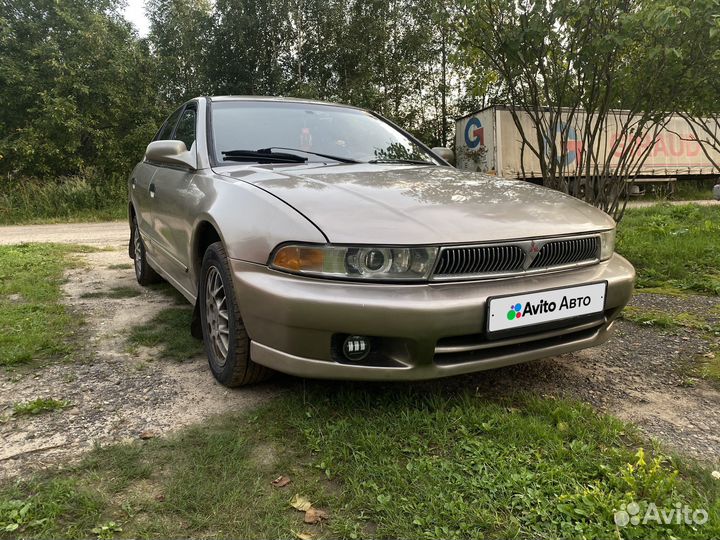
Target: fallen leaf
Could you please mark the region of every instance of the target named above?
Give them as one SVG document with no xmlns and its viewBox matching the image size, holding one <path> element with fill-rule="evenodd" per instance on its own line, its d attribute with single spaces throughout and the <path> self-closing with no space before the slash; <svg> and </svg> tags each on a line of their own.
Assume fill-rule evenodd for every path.
<svg viewBox="0 0 720 540">
<path fill-rule="evenodd" d="M 155 496 L 155 500 L 159 502 L 163 502 L 165 501 L 165 497 L 163 494 L 159 494 Z"/>
<path fill-rule="evenodd" d="M 316 524 L 322 521 L 329 519 L 329 514 L 323 510 L 318 509 L 310 507 L 306 512 L 304 518 L 304 522 L 307 524 Z"/>
<path fill-rule="evenodd" d="M 145 430 L 141 432 L 140 431 L 139 437 L 140 439 L 145 440 L 157 437 L 157 433 L 153 431 L 149 430 Z"/>
<path fill-rule="evenodd" d="M 292 531 L 295 536 L 300 540 L 311 540 L 315 537 L 312 533 L 304 532 L 300 532 Z"/>
<path fill-rule="evenodd" d="M 703 355 L 703 356 L 710 359 L 714 359 L 715 358 L 715 354 L 711 352 L 709 352 Z"/>
<path fill-rule="evenodd" d="M 289 503 L 294 508 L 299 511 L 305 512 L 312 507 L 312 503 L 308 500 L 298 494 L 296 494 Z"/>
<path fill-rule="evenodd" d="M 277 478 L 271 482 L 273 486 L 280 488 L 284 487 L 291 483 L 291 479 L 287 476 L 282 475 Z"/>
</svg>

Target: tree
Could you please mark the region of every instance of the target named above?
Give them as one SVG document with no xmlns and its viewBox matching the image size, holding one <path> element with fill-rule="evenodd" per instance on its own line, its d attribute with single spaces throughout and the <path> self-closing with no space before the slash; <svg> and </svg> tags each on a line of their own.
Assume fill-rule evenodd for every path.
<svg viewBox="0 0 720 540">
<path fill-rule="evenodd" d="M 289 6 L 287 0 L 218 0 L 215 5 L 212 38 L 210 42 L 206 60 L 209 76 L 214 94 L 283 95 L 289 87 L 289 74 L 293 50 L 288 39 L 290 33 Z"/>
<path fill-rule="evenodd" d="M 706 157 L 720 174 L 720 161 L 717 157 L 720 151 L 720 3 L 716 0 L 674 0 L 657 3 L 658 16 L 676 19 L 677 31 L 673 33 L 671 45 L 687 67 L 683 78 L 679 81 L 675 90 L 678 96 L 676 105 L 677 113 L 685 119 L 694 139 L 698 140 Z"/>
<path fill-rule="evenodd" d="M 206 67 L 209 53 L 208 46 L 212 32 L 212 9 L 209 0 L 148 0 L 146 8 L 150 23 L 150 32 L 148 37 L 157 65 L 157 73 L 160 83 L 160 95 L 172 105 L 197 96 L 209 93 L 213 86 L 209 80 Z"/>
<path fill-rule="evenodd" d="M 151 83 L 154 77 L 147 47 L 140 42 L 109 0 L 4 0 L 0 14 L 0 172 L 41 177 L 77 174 L 87 167 L 93 167 L 104 173 L 127 171 L 131 163 L 139 158 L 143 146 L 157 126 L 157 104 Z"/>
<path fill-rule="evenodd" d="M 463 50 L 468 57 L 482 57 L 484 63 L 491 65 L 496 75 L 501 95 L 512 105 L 511 112 L 521 137 L 522 150 L 539 161 L 544 185 L 576 195 L 621 219 L 629 192 L 628 186 L 636 177 L 652 148 L 653 142 L 674 109 L 675 94 L 673 90 L 686 69 L 677 54 L 666 42 L 667 35 L 675 30 L 674 21 L 659 16 L 653 0 L 551 0 L 547 2 L 528 0 L 470 0 L 466 3 L 462 33 Z M 568 159 L 568 144 L 571 134 L 582 149 L 575 160 Z"/>
</svg>

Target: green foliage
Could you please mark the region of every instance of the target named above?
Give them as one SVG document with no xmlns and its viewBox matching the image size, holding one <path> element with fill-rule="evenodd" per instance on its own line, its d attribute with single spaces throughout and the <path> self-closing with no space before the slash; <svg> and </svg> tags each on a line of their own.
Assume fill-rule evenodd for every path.
<svg viewBox="0 0 720 540">
<path fill-rule="evenodd" d="M 158 108 L 153 79 L 154 75 L 147 46 L 136 38 L 129 25 L 119 14 L 115 3 L 104 0 L 9 0 L 0 14 L 0 110 L 0 173 L 16 176 L 50 177 L 80 174 L 85 167 L 93 167 L 102 173 L 127 173 L 132 163 L 140 157 L 142 148 L 156 129 Z"/>
<path fill-rule="evenodd" d="M 618 230 L 617 250 L 632 262 L 638 273 L 637 284 L 639 288 L 668 287 L 714 295 L 720 294 L 720 253 L 717 248 L 720 231 L 720 207 L 689 205 L 682 206 L 659 205 L 647 208 L 628 210 L 624 219 Z"/>
<path fill-rule="evenodd" d="M 716 331 L 720 331 L 720 325 L 716 325 L 708 322 L 702 314 L 696 314 L 685 312 L 675 312 L 671 313 L 650 309 L 641 308 L 633 306 L 626 306 L 622 313 L 623 318 L 632 322 L 649 326 L 654 326 L 660 328 L 686 328 L 711 332 Z"/>
<path fill-rule="evenodd" d="M 156 68 L 156 77 L 160 84 L 160 96 L 171 103 L 178 103 L 197 96 L 211 93 L 212 84 L 207 79 L 206 63 L 209 58 L 208 46 L 212 36 L 211 3 L 207 0 L 150 0 L 146 5 L 151 27 L 151 37 Z"/>
<path fill-rule="evenodd" d="M 88 538 L 95 519 L 101 517 L 97 514 L 101 506 L 100 496 L 86 489 L 82 489 L 74 479 L 57 478 L 46 482 L 34 484 L 31 490 L 25 490 L 29 484 L 12 484 L 6 487 L 0 497 L 0 538 L 39 538 L 60 537 L 57 531 L 59 523 L 68 523 L 62 529 L 64 537 Z"/>
<path fill-rule="evenodd" d="M 614 513 L 631 500 L 651 502 L 671 509 L 677 500 L 683 500 L 714 512 L 714 527 L 719 527 L 717 491 L 706 499 L 684 480 L 679 479 L 676 465 L 665 456 L 656 455 L 651 467 L 643 466 L 623 442 L 628 436 L 623 426 L 586 408 L 559 401 L 523 398 L 495 404 L 467 394 L 455 396 L 385 393 L 371 394 L 350 390 L 329 395 L 309 395 L 304 407 L 308 420 L 300 420 L 301 413 L 291 413 L 316 456 L 315 463 L 331 477 L 342 481 L 347 503 L 357 512 L 369 513 L 377 524 L 376 536 L 411 538 L 517 537 L 522 538 L 607 538 L 615 535 Z M 627 537 L 660 538 L 668 536 L 667 528 L 650 524 L 622 531 Z M 704 537 L 710 532 L 674 525 L 672 536 Z"/>
<path fill-rule="evenodd" d="M 150 36 L 140 39 L 122 17 L 118 5 L 108 0 L 5 0 L 0 16 L 0 221 L 30 221 L 35 211 L 39 219 L 120 216 L 124 179 L 165 116 L 185 99 L 202 94 L 254 94 L 291 95 L 344 102 L 377 110 L 433 146 L 452 143 L 452 118 L 491 103 L 510 102 L 529 109 L 567 106 L 602 115 L 610 106 L 644 113 L 635 133 L 642 136 L 672 110 L 688 110 L 697 114 L 716 114 L 720 67 L 720 20 L 717 16 L 717 0 L 604 0 L 600 2 L 557 0 L 546 2 L 491 0 L 266 0 L 149 0 L 147 7 L 151 25 Z M 622 183 L 605 182 L 585 171 L 593 186 L 583 194 L 587 200 L 620 216 L 620 210 L 601 200 Z M 558 180 L 555 187 L 570 190 L 557 166 L 557 152 L 538 152 L 547 176 Z M 554 131 L 559 117 L 528 137 L 528 144 L 545 145 L 540 132 Z M 73 187 L 78 177 L 88 184 L 81 189 Z M 40 197 L 36 208 L 30 204 L 37 190 Z M 32 185 L 27 194 L 16 186 Z"/>
<path fill-rule="evenodd" d="M 39 398 L 32 401 L 23 403 L 16 403 L 13 407 L 13 411 L 15 415 L 36 415 L 42 413 L 65 409 L 70 406 L 70 402 L 63 400 L 58 400 L 51 398 Z"/>
<path fill-rule="evenodd" d="M 98 540 L 110 540 L 114 538 L 116 533 L 120 533 L 123 529 L 119 526 L 113 521 L 111 521 L 93 528 L 91 532 L 96 535 Z"/>
<path fill-rule="evenodd" d="M 36 221 L 107 220 L 127 219 L 127 185 L 124 177 L 116 176 L 107 178 L 88 168 L 81 175 L 70 177 L 62 177 L 45 180 L 22 178 L 0 177 L 0 224 L 8 224 L 31 223 Z"/>
<path fill-rule="evenodd" d="M 9 533 L 13 533 L 18 530 L 22 531 L 40 526 L 47 520 L 46 518 L 38 519 L 32 519 L 31 509 L 33 503 L 21 500 L 11 499 L 9 500 L 0 501 L 0 530 Z"/>
<path fill-rule="evenodd" d="M 61 301 L 62 294 L 60 288 L 63 278 L 63 271 L 76 263 L 69 257 L 70 253 L 88 249 L 77 246 L 44 244 L 24 244 L 17 246 L 0 246 L 0 366 L 8 366 L 45 358 L 64 357 L 77 349 L 73 341 L 75 331 L 81 322 L 77 315 L 72 315 Z"/>
<path fill-rule="evenodd" d="M 246 414 L 220 416 L 167 438 L 97 448 L 79 465 L 0 487 L 0 500 L 28 507 L 25 521 L 43 519 L 37 527 L 21 526 L 16 533 L 0 533 L 0 538 L 86 537 L 91 533 L 137 538 L 214 537 L 225 538 L 275 538 L 291 536 L 293 530 L 330 538 L 669 538 L 712 538 L 720 534 L 720 485 L 705 467 L 681 463 L 657 451 L 644 451 L 637 434 L 626 425 L 573 402 L 519 395 L 496 402 L 451 384 L 411 389 L 406 386 L 310 383 Z M 702 526 L 643 524 L 616 529 L 613 513 L 632 501 L 669 510 L 678 502 L 709 511 L 709 521 Z M 296 492 L 330 513 L 330 520 L 320 528 L 303 525 L 303 514 L 290 509 L 289 501 Z M 270 482 L 281 474 L 291 477 L 291 488 L 274 488 Z"/>
</svg>

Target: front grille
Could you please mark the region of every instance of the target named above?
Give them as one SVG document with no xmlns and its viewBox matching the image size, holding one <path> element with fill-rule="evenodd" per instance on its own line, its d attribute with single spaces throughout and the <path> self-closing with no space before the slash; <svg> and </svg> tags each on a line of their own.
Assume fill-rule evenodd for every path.
<svg viewBox="0 0 720 540">
<path fill-rule="evenodd" d="M 441 249 L 432 279 L 445 280 L 514 275 L 526 272 L 541 272 L 545 270 L 577 264 L 591 264 L 598 261 L 600 252 L 600 239 L 598 235 L 585 236 L 555 239 L 521 240 L 506 244 L 446 247 Z"/>
<path fill-rule="evenodd" d="M 541 268 L 573 264 L 585 261 L 597 259 L 599 255 L 600 243 L 599 237 L 586 237 L 582 238 L 551 241 L 545 244 L 531 264 L 529 268 Z"/>
<path fill-rule="evenodd" d="M 435 271 L 435 275 L 451 275 L 476 274 L 521 271 L 527 254 L 520 246 L 512 245 L 510 246 L 488 246 L 448 248 L 442 251 Z"/>
</svg>

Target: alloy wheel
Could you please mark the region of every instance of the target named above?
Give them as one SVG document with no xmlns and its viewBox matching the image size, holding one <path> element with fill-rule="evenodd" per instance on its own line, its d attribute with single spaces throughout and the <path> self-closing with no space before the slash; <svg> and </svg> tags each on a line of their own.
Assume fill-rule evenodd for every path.
<svg viewBox="0 0 720 540">
<path fill-rule="evenodd" d="M 215 266 L 211 266 L 207 272 L 205 296 L 205 308 L 208 342 L 212 350 L 215 362 L 219 368 L 225 365 L 229 348 L 229 319 L 226 292 L 221 274 Z"/>
</svg>

